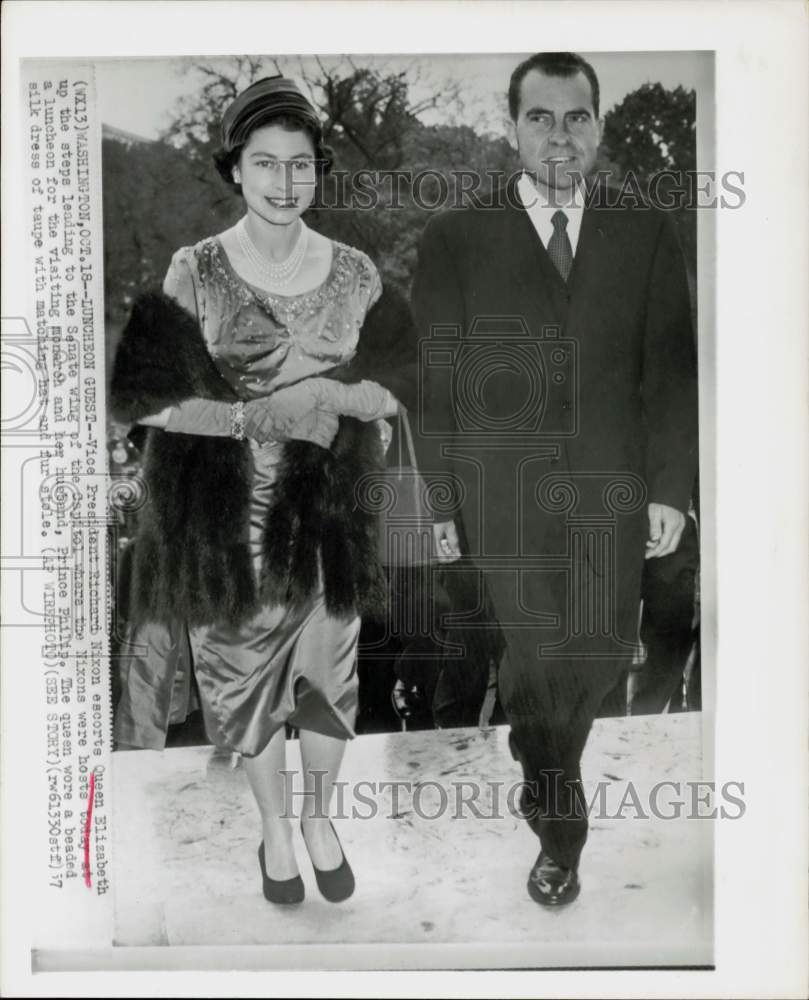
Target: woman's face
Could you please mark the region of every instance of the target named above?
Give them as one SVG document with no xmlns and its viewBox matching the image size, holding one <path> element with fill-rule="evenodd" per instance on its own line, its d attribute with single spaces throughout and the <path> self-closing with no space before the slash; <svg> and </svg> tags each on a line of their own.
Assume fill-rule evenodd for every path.
<svg viewBox="0 0 809 1000">
<path fill-rule="evenodd" d="M 242 194 L 248 210 L 272 225 L 290 225 L 311 205 L 315 195 L 316 169 L 314 144 L 308 133 L 302 130 L 290 131 L 279 125 L 270 124 L 253 131 L 242 150 L 238 165 L 234 169 L 234 180 L 242 185 Z"/>
</svg>

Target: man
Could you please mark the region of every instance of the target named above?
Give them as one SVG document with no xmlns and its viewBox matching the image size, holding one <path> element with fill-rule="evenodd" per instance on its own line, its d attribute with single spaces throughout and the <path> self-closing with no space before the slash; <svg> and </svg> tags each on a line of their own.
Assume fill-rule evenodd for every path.
<svg viewBox="0 0 809 1000">
<path fill-rule="evenodd" d="M 514 70 L 508 94 L 522 169 L 491 200 L 436 216 L 424 230 L 412 300 L 421 335 L 424 391 L 421 401 L 420 463 L 428 482 L 455 488 L 454 504 L 436 488 L 436 542 L 440 561 L 449 564 L 464 552 L 482 568 L 509 645 L 499 670 L 499 694 L 510 728 L 510 748 L 526 775 L 520 806 L 542 847 L 527 879 L 529 895 L 543 905 L 569 904 L 579 893 L 578 865 L 588 828 L 579 765 L 598 705 L 630 662 L 637 638 L 640 580 L 644 561 L 674 552 L 683 529 L 697 462 L 695 362 L 684 261 L 668 218 L 653 208 L 610 204 L 609 190 L 592 178 L 600 139 L 598 79 L 591 66 L 577 54 L 553 53 L 534 55 Z"/>
</svg>

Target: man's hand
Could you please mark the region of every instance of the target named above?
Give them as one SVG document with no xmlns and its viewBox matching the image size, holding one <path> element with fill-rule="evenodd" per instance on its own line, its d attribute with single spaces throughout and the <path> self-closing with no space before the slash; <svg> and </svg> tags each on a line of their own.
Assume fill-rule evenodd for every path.
<svg viewBox="0 0 809 1000">
<path fill-rule="evenodd" d="M 434 523 L 433 530 L 436 550 L 438 561 L 443 563 L 456 561 L 461 555 L 457 531 L 453 521 Z"/>
<path fill-rule="evenodd" d="M 678 510 L 664 504 L 650 503 L 648 507 L 649 525 L 649 539 L 646 544 L 645 559 L 656 558 L 668 555 L 676 551 L 685 525 L 685 515 Z"/>
</svg>

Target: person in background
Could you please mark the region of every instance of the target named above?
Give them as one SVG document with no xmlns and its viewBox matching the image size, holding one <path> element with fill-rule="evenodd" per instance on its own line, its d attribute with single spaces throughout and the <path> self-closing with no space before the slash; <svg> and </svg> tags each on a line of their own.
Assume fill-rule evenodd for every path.
<svg viewBox="0 0 809 1000">
<path fill-rule="evenodd" d="M 695 518 L 689 515 L 678 550 L 661 560 L 650 560 L 645 564 L 642 584 L 643 604 L 640 635 L 646 649 L 646 658 L 643 666 L 632 674 L 633 680 L 631 711 L 633 715 L 652 714 L 668 711 L 675 712 L 682 710 L 684 700 L 689 709 L 699 708 L 701 704 L 698 663 L 699 651 L 699 631 L 696 595 L 699 566 L 698 531 Z"/>
</svg>

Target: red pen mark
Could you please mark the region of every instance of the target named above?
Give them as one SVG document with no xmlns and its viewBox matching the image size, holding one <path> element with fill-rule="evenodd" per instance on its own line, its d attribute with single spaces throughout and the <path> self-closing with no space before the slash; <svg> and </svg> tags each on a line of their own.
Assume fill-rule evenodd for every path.
<svg viewBox="0 0 809 1000">
<path fill-rule="evenodd" d="M 86 888 L 92 888 L 92 883 L 90 865 L 90 838 L 95 789 L 95 774 L 93 770 L 90 774 L 89 783 L 88 808 L 85 824 L 84 857 L 84 877 Z"/>
</svg>

